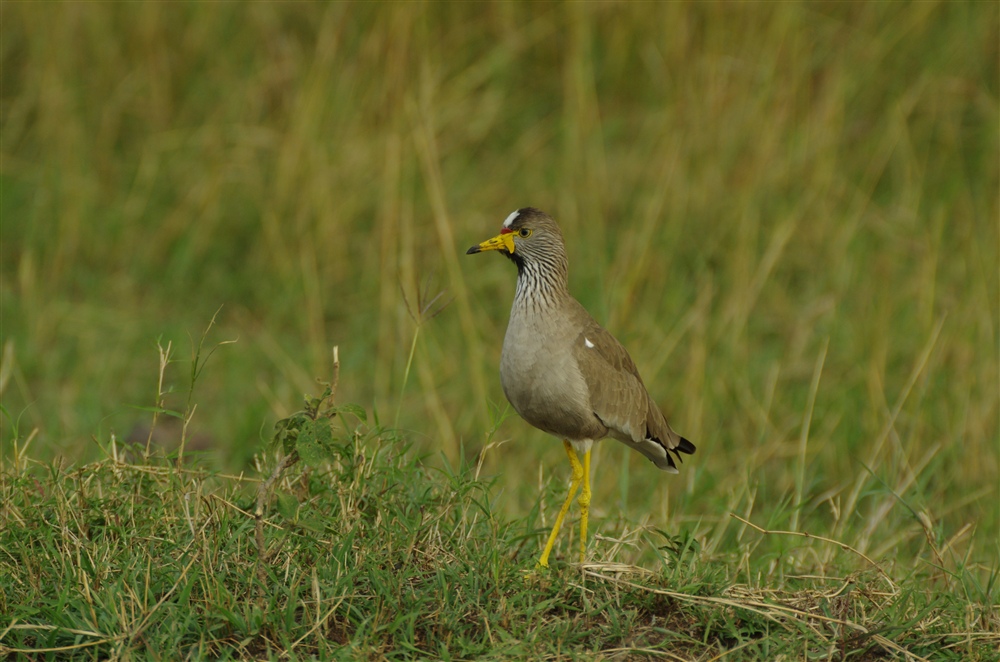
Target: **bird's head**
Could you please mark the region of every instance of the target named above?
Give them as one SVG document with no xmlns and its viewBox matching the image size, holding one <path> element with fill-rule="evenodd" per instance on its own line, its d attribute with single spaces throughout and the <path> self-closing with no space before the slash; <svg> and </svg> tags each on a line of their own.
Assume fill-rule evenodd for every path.
<svg viewBox="0 0 1000 662">
<path fill-rule="evenodd" d="M 489 251 L 498 251 L 515 262 L 520 272 L 528 265 L 538 265 L 558 263 L 564 265 L 566 260 L 564 241 L 560 229 L 552 218 L 540 210 L 530 207 L 525 207 L 511 213 L 503 223 L 500 234 L 468 249 L 467 254 L 472 254 Z"/>
</svg>

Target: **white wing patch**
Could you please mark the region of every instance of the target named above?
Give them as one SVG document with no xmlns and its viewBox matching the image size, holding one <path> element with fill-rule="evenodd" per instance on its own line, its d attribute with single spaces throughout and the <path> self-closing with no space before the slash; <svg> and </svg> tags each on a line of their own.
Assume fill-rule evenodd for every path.
<svg viewBox="0 0 1000 662">
<path fill-rule="evenodd" d="M 508 216 L 503 223 L 503 227 L 509 228 L 516 218 L 518 217 L 520 210 L 516 210 L 508 215 Z"/>
<path fill-rule="evenodd" d="M 584 339 L 585 343 L 586 348 L 594 348 L 595 346 L 589 339 L 585 337 Z"/>
</svg>

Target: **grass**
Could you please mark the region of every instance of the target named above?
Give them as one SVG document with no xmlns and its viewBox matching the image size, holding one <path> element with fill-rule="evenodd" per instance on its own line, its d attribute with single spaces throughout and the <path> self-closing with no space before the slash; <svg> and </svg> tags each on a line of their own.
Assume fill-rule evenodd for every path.
<svg viewBox="0 0 1000 662">
<path fill-rule="evenodd" d="M 1000 14 L 995 3 L 565 4 L 102 4 L 0 3 L 0 404 L 0 537 L 0 644 L 5 651 L 78 646 L 57 655 L 124 657 L 183 651 L 188 656 L 570 657 L 672 655 L 681 658 L 996 659 L 1000 554 L 1000 111 Z M 566 471 L 559 444 L 506 413 L 495 373 L 515 274 L 498 260 L 463 258 L 466 247 L 491 235 L 510 209 L 530 204 L 551 212 L 567 234 L 573 293 L 626 345 L 671 422 L 700 449 L 673 479 L 611 441 L 596 447 L 591 567 L 560 565 L 542 578 L 525 575 L 562 496 Z M 287 470 L 267 511 L 266 564 L 254 541 L 253 491 L 277 460 L 267 449 L 271 431 L 327 373 L 331 346 L 340 346 L 339 402 L 364 404 L 335 436 L 353 454 Z M 571 558 L 567 532 L 553 558 Z"/>
<path fill-rule="evenodd" d="M 16 464 L 2 475 L 4 576 L 1 606 L 8 619 L 0 636 L 0 654 L 122 659 L 133 656 L 232 659 L 337 657 L 454 658 L 664 657 L 668 659 L 884 659 L 996 660 L 1000 623 L 989 597 L 996 586 L 978 587 L 972 574 L 946 568 L 932 581 L 950 590 L 926 591 L 910 577 L 895 579 L 865 555 L 828 540 L 798 546 L 798 552 L 815 553 L 822 547 L 843 547 L 845 575 L 761 576 L 760 540 L 750 537 L 723 554 L 707 554 L 689 529 L 672 536 L 654 529 L 632 531 L 622 540 L 600 539 L 596 556 L 616 558 L 624 546 L 645 546 L 656 558 L 644 568 L 602 559 L 580 566 L 560 564 L 551 571 L 529 571 L 545 530 L 539 509 L 516 521 L 495 512 L 495 492 L 473 472 L 433 468 L 413 455 L 397 435 L 333 408 L 337 431 L 330 439 L 330 460 L 280 476 L 274 510 L 261 520 L 261 542 L 254 543 L 254 478 L 216 474 L 163 461 L 128 463 L 117 445 L 103 461 L 79 467 Z"/>
</svg>

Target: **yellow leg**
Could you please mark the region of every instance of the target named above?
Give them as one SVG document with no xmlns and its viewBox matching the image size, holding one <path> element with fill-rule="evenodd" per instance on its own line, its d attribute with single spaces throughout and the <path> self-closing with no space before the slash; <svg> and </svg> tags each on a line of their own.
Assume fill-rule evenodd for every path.
<svg viewBox="0 0 1000 662">
<path fill-rule="evenodd" d="M 580 564 L 585 563 L 587 533 L 589 513 L 589 507 L 591 499 L 590 470 L 591 450 L 589 449 L 584 453 L 583 472 L 583 479 L 582 490 L 578 502 L 581 508 L 580 541 Z"/>
<path fill-rule="evenodd" d="M 547 542 L 537 565 L 541 567 L 548 567 L 548 559 L 563 521 L 580 485 L 584 478 L 584 470 L 572 445 L 568 441 L 564 441 L 564 447 L 572 465 L 572 475 L 569 493 L 559 512 Z M 589 503 L 589 478 L 586 487 Z M 589 464 L 589 451 L 585 457 Z"/>
</svg>

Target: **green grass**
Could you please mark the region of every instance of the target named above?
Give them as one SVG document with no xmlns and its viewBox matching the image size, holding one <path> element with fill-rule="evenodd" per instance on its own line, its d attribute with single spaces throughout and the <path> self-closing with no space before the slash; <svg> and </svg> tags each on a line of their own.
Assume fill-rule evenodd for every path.
<svg viewBox="0 0 1000 662">
<path fill-rule="evenodd" d="M 1 536 L 5 576 L 0 607 L 7 618 L 0 636 L 0 653 L 121 659 L 133 656 L 184 658 L 452 658 L 666 657 L 670 659 L 812 659 L 996 659 L 1000 625 L 990 598 L 996 586 L 978 586 L 973 573 L 944 567 L 927 579 L 939 590 L 927 590 L 910 575 L 894 579 L 878 564 L 863 564 L 841 549 L 843 574 L 783 576 L 780 571 L 759 575 L 772 555 L 755 535 L 722 553 L 707 554 L 689 528 L 673 536 L 654 529 L 632 531 L 624 544 L 645 547 L 651 558 L 644 568 L 609 561 L 531 571 L 544 530 L 539 509 L 516 521 L 497 513 L 490 484 L 477 479 L 473 469 L 456 473 L 417 460 L 396 435 L 340 412 L 336 435 L 328 449 L 335 460 L 279 477 L 276 509 L 261 520 L 262 544 L 255 543 L 255 478 L 225 476 L 160 462 L 128 464 L 114 445 L 106 460 L 76 468 L 56 464 L 9 467 L 0 486 L 6 519 Z M 597 555 L 614 557 L 622 542 L 603 539 Z M 799 544 L 795 552 L 816 555 L 823 545 Z"/>
<path fill-rule="evenodd" d="M 0 7 L 0 462 L 0 645 L 7 650 L 77 646 L 78 655 L 274 656 L 298 640 L 297 654 L 428 657 L 639 655 L 638 648 L 705 660 L 746 643 L 725 659 L 874 658 L 997 659 L 1000 547 L 1000 12 L 994 2 L 610 4 L 4 3 Z M 549 211 L 567 234 L 572 292 L 626 345 L 675 428 L 699 446 L 678 477 L 667 477 L 613 441 L 596 447 L 591 569 L 561 564 L 540 580 L 525 577 L 565 489 L 567 470 L 559 443 L 505 413 L 496 371 L 515 274 L 502 260 L 464 258 L 466 247 L 492 235 L 509 211 L 526 204 Z M 287 470 L 269 517 L 267 577 L 258 577 L 252 506 L 255 480 L 272 470 L 266 440 L 328 370 L 332 345 L 340 346 L 339 403 L 362 403 L 367 422 L 338 427 L 340 441 L 367 460 Z M 566 532 L 553 557 L 563 564 L 574 549 Z M 344 493 L 344 467 L 356 470 L 355 493 Z"/>
</svg>

